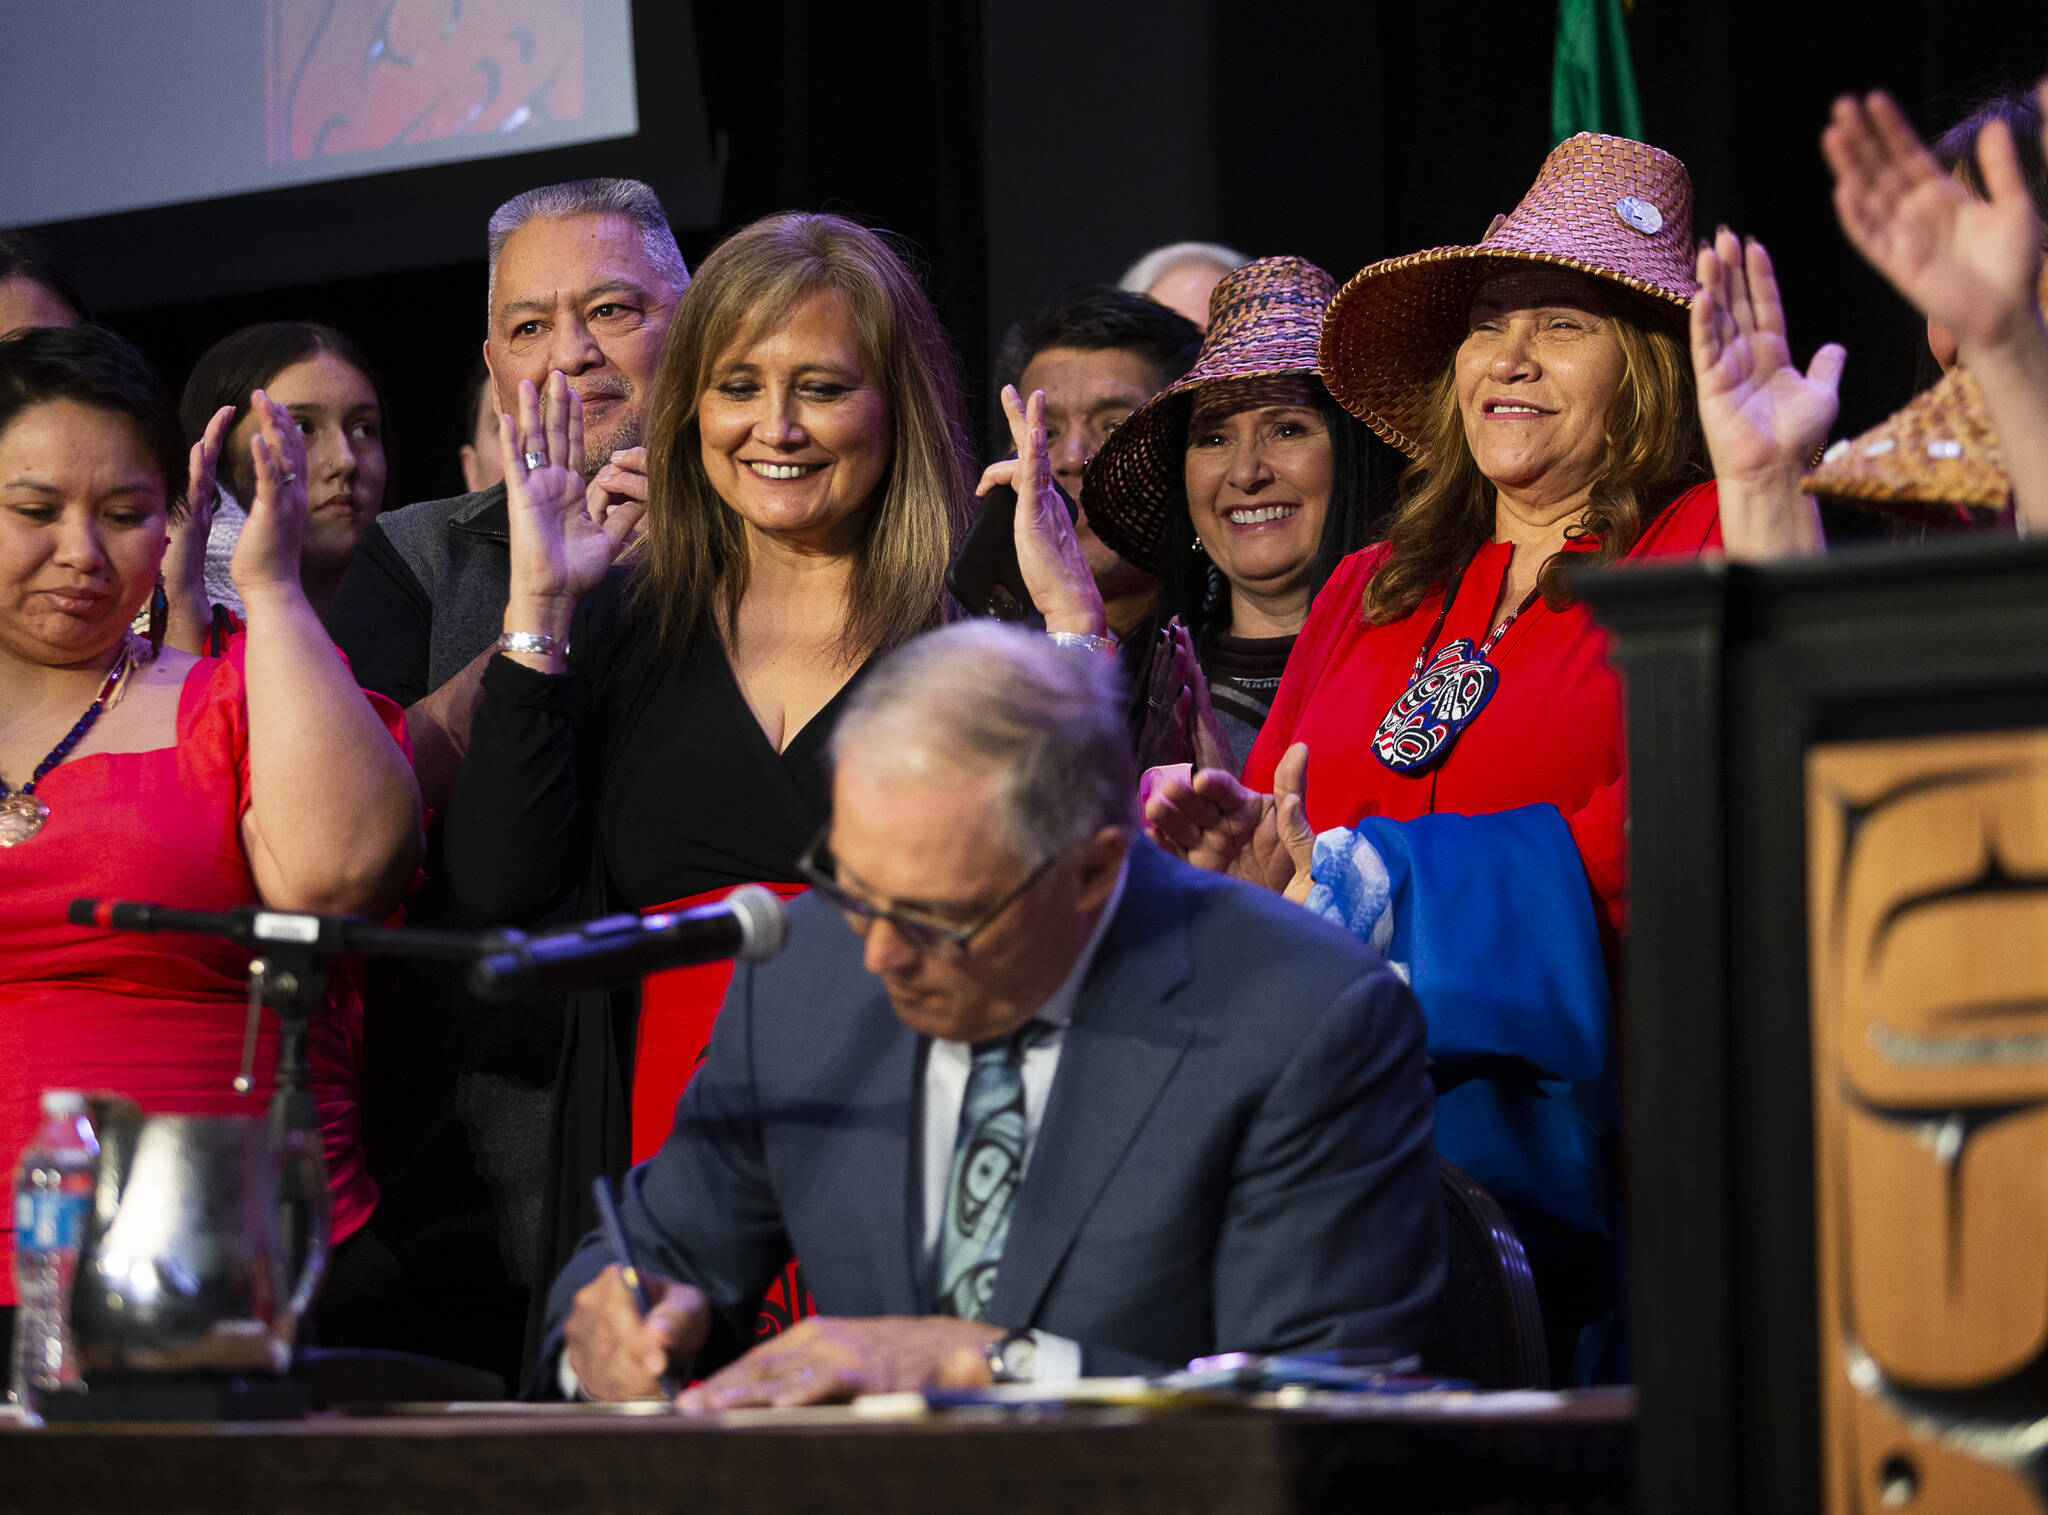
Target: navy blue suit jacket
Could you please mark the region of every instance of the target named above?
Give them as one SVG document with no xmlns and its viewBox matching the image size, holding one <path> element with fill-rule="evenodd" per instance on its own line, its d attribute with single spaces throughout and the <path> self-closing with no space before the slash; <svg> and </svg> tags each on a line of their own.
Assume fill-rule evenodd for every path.
<svg viewBox="0 0 2048 1515">
<path fill-rule="evenodd" d="M 1088 1373 L 1151 1372 L 1209 1352 L 1418 1347 L 1442 1281 L 1444 1241 L 1421 1013 L 1403 981 L 1357 940 L 1272 894 L 1183 865 L 1142 840 L 1134 844 L 1125 894 L 1082 987 L 1011 1221 L 988 1318 L 1008 1328 L 1034 1327 L 1079 1341 Z M 923 1255 L 922 1091 L 926 1042 L 901 1022 L 861 960 L 861 941 L 825 902 L 808 895 L 790 907 L 791 945 L 778 959 L 736 972 L 703 1065 L 683 1096 L 669 1141 L 626 1178 L 621 1213 L 640 1266 L 701 1287 L 718 1317 L 698 1371 L 709 1371 L 745 1348 L 760 1295 L 793 1250 L 821 1313 L 851 1316 L 930 1314 L 932 1293 Z M 556 1280 L 549 1303 L 550 1344 L 556 1347 L 576 1290 L 602 1270 L 609 1254 L 593 1234 Z"/>
</svg>

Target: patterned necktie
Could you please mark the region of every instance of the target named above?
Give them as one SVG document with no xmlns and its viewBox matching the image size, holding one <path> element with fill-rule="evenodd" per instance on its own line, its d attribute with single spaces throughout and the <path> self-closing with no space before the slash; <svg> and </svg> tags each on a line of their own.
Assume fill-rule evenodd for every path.
<svg viewBox="0 0 2048 1515">
<path fill-rule="evenodd" d="M 983 1319 L 993 1291 L 1016 1191 L 1021 1183 L 1029 1148 L 1022 1064 L 1027 1048 L 1053 1028 L 1035 1019 L 1014 1035 L 975 1045 L 946 1190 L 946 1206 L 935 1259 L 937 1313 L 978 1320 Z"/>
</svg>

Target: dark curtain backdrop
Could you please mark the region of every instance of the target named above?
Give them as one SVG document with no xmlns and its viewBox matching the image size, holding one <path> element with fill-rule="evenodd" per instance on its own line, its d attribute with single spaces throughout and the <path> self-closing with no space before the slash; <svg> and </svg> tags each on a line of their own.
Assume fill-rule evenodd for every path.
<svg viewBox="0 0 2048 1515">
<path fill-rule="evenodd" d="M 642 0 L 634 6 L 643 131 L 634 141 L 69 224 L 45 230 L 112 324 L 138 339 L 176 385 L 203 347 L 243 321 L 307 314 L 353 331 L 380 366 L 394 399 L 394 500 L 432 497 L 458 488 L 459 388 L 482 335 L 482 222 L 499 198 L 528 184 L 605 171 L 650 178 L 679 215 L 678 235 L 693 263 L 726 227 L 774 209 L 829 207 L 895 230 L 914 247 L 960 351 L 975 415 L 988 421 L 987 355 L 1005 325 L 1069 281 L 1114 278 L 1140 250 L 1167 239 L 1220 238 L 1254 254 L 1300 252 L 1344 278 L 1372 258 L 1475 237 L 1528 186 L 1546 150 L 1553 5 L 1522 0 L 1307 0 L 1286 7 L 1192 0 L 907 0 L 865 5 L 795 0 L 711 4 Z M 1720 219 L 1765 238 L 1780 262 L 1796 349 L 1837 338 L 1851 347 L 1842 431 L 1873 423 L 1923 381 L 1917 322 L 1840 240 L 1815 139 L 1837 91 L 1884 83 L 1927 130 L 1944 125 L 1978 89 L 2048 70 L 2048 6 L 1869 0 L 1638 0 L 1629 24 L 1649 136 L 1692 166 L 1703 232 Z"/>
</svg>

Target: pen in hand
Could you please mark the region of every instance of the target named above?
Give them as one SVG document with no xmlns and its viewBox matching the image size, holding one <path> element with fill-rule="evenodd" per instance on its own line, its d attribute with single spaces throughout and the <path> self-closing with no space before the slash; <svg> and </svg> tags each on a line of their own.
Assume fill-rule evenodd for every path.
<svg viewBox="0 0 2048 1515">
<path fill-rule="evenodd" d="M 649 1314 L 650 1304 L 628 1242 L 608 1179 L 600 1173 L 593 1180 L 593 1196 L 600 1224 L 610 1251 L 640 1317 L 644 1319 Z M 672 1401 L 677 1395 L 678 1389 L 671 1375 L 665 1372 L 659 1376 L 658 1383 L 661 1394 Z"/>
</svg>

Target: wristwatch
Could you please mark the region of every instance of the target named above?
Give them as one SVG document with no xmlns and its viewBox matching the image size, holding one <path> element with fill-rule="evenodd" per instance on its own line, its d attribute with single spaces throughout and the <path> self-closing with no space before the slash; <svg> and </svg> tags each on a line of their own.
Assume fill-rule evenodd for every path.
<svg viewBox="0 0 2048 1515">
<path fill-rule="evenodd" d="M 1037 1374 L 1039 1345 L 1037 1332 L 1027 1329 L 1010 1330 L 990 1345 L 986 1356 L 992 1385 L 1034 1383 Z"/>
</svg>

